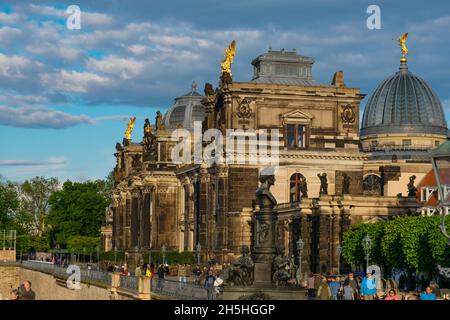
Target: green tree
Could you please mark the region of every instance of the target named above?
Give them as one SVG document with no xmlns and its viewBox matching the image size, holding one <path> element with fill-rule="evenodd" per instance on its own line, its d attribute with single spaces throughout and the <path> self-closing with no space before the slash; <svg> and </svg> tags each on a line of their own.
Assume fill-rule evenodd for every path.
<svg viewBox="0 0 450 320">
<path fill-rule="evenodd" d="M 114 171 L 111 171 L 107 176 L 106 178 L 102 180 L 100 179 L 95 181 L 99 189 L 99 193 L 103 195 L 107 199 L 111 200 L 112 194 L 112 190 L 113 192 L 115 182 L 114 177 Z"/>
<path fill-rule="evenodd" d="M 432 272 L 436 265 L 440 264 L 445 266 L 450 265 L 450 248 L 447 243 L 447 239 L 440 232 L 439 225 L 441 221 L 441 217 L 431 217 L 414 216 L 410 217 L 397 217 L 392 220 L 370 224 L 360 224 L 352 226 L 351 230 L 344 234 L 343 245 L 343 256 L 346 261 L 353 265 L 362 265 L 364 262 L 364 251 L 362 245 L 362 240 L 366 233 L 372 238 L 372 247 L 370 257 L 370 261 L 375 263 L 385 268 L 397 268 L 410 271 L 425 272 Z M 447 227 L 450 227 L 450 221 L 447 221 Z"/>
<path fill-rule="evenodd" d="M 72 252 L 80 254 L 84 254 L 88 255 L 96 253 L 97 247 L 101 246 L 100 245 L 100 237 L 78 236 L 79 235 L 75 236 L 72 236 L 68 238 L 67 243 L 67 248 Z"/>
<path fill-rule="evenodd" d="M 20 186 L 21 208 L 20 209 L 24 215 L 28 214 L 32 222 L 30 227 L 34 235 L 40 237 L 46 232 L 46 218 L 49 208 L 49 197 L 58 189 L 59 181 L 55 178 L 51 178 L 47 179 L 43 177 L 35 177 L 22 183 Z"/>
<path fill-rule="evenodd" d="M 352 226 L 351 230 L 345 233 L 344 232 L 343 243 L 342 257 L 350 264 L 356 266 L 366 265 L 366 255 L 362 244 L 364 236 L 368 235 L 372 241 L 371 248 L 369 254 L 369 263 L 375 263 L 379 265 L 384 265 L 384 258 L 381 251 L 381 239 L 382 239 L 385 222 L 382 221 L 374 223 L 359 224 Z"/>
<path fill-rule="evenodd" d="M 13 229 L 13 221 L 15 213 L 19 207 L 19 199 L 16 187 L 13 183 L 0 180 L 0 229 Z"/>
<path fill-rule="evenodd" d="M 67 245 L 69 238 L 75 236 L 100 237 L 100 229 L 106 209 L 109 201 L 100 191 L 96 182 L 75 183 L 67 180 L 64 184 L 62 190 L 54 192 L 49 200 L 51 208 L 47 219 L 48 223 L 51 227 L 51 233 L 56 243 L 63 247 Z"/>
</svg>

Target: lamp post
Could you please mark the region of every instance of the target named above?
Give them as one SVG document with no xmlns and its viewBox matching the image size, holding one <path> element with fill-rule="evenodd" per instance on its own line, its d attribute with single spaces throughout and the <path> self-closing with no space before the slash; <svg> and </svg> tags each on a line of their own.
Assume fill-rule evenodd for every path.
<svg viewBox="0 0 450 320">
<path fill-rule="evenodd" d="M 340 264 L 341 258 L 342 248 L 341 244 L 338 244 L 337 248 L 338 256 L 338 274 L 340 274 Z"/>
<path fill-rule="evenodd" d="M 299 238 L 296 243 L 299 257 L 299 264 L 298 268 L 297 273 L 300 277 L 297 277 L 298 279 L 301 278 L 301 274 L 302 258 L 302 253 L 304 245 L 304 241 L 299 237 Z"/>
<path fill-rule="evenodd" d="M 197 262 L 198 265 L 200 265 L 200 258 L 201 246 L 199 242 L 196 246 Z"/>
<path fill-rule="evenodd" d="M 97 255 L 97 270 L 101 269 L 99 268 L 100 266 L 100 250 L 99 246 L 96 247 Z"/>
<path fill-rule="evenodd" d="M 435 175 L 437 186 L 439 198 L 438 199 L 437 209 L 441 212 L 442 218 L 440 229 L 442 233 L 448 240 L 448 244 L 450 245 L 450 236 L 447 231 L 445 224 L 445 219 L 447 214 L 450 214 L 450 145 L 450 141 L 447 141 L 434 150 L 430 153 L 432 161 L 433 170 Z"/>
<path fill-rule="evenodd" d="M 161 248 L 161 251 L 163 255 L 163 264 L 166 264 L 166 246 L 163 244 Z"/>
<path fill-rule="evenodd" d="M 114 248 L 114 263 L 116 266 L 117 262 L 117 253 L 118 249 L 116 245 Z"/>
<path fill-rule="evenodd" d="M 366 273 L 369 265 L 369 258 L 372 242 L 371 238 L 370 238 L 367 233 L 366 236 L 363 238 L 362 243 L 363 248 L 366 254 Z"/>
</svg>

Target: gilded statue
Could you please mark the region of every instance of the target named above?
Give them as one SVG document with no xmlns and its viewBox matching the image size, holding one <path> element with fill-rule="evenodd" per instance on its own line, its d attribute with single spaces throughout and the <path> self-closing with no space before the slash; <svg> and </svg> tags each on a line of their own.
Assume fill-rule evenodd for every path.
<svg viewBox="0 0 450 320">
<path fill-rule="evenodd" d="M 231 66 L 233 62 L 235 54 L 236 44 L 235 40 L 233 40 L 227 48 L 225 54 L 224 60 L 221 64 L 221 73 L 222 75 L 227 74 L 231 77 L 232 75 L 231 70 Z"/>
<path fill-rule="evenodd" d="M 135 125 L 136 117 L 131 117 L 129 121 L 128 120 L 128 125 L 126 130 L 125 133 L 125 138 L 130 141 L 131 140 L 131 136 L 133 129 Z"/>
<path fill-rule="evenodd" d="M 408 53 L 408 48 L 406 46 L 406 41 L 408 36 L 408 32 L 407 32 L 397 39 L 397 40 L 401 48 L 401 51 L 404 58 Z"/>
</svg>

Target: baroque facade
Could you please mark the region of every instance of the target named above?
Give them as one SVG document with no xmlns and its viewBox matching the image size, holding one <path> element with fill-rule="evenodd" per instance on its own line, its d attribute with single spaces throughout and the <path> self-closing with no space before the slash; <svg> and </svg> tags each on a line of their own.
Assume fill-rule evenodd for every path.
<svg viewBox="0 0 450 320">
<path fill-rule="evenodd" d="M 206 83 L 203 95 L 199 94 L 195 82 L 189 93 L 176 99 L 165 115 L 158 113 L 153 125 L 146 121 L 142 143 L 126 138 L 116 145 L 115 187 L 112 205 L 108 208 L 109 222 L 102 229 L 104 248 L 132 251 L 159 250 L 164 244 L 169 250 L 196 251 L 197 244 L 201 245 L 201 258 L 204 263 L 212 259 L 225 264 L 240 255 L 240 248 L 251 243 L 251 222 L 255 207 L 255 192 L 258 187 L 258 177 L 263 169 L 275 163 L 277 180 L 271 190 L 276 199 L 279 219 L 277 239 L 287 255 L 294 255 L 299 262 L 296 242 L 300 237 L 305 243 L 302 253 L 302 271 L 337 271 L 340 255 L 338 248 L 344 232 L 354 223 L 376 221 L 398 215 L 417 214 L 419 205 L 407 186 L 411 176 L 415 176 L 418 183 L 432 168 L 424 153 L 447 139 L 447 126 L 439 99 L 426 82 L 409 72 L 403 59 L 399 72 L 382 82 L 371 97 L 365 109 L 360 131 L 360 103 L 365 97 L 359 89 L 346 86 L 343 71 L 337 71 L 329 84 L 317 83 L 312 74 L 313 59 L 294 52 L 270 50 L 251 61 L 254 68 L 253 80 L 245 82 L 234 82 L 230 72 L 222 70 L 218 88 Z M 249 139 L 267 137 L 272 144 L 259 141 L 257 149 L 229 149 L 230 140 L 224 141 L 223 161 L 215 164 L 204 157 L 200 162 L 191 161 L 195 156 L 186 152 L 186 147 L 200 144 L 201 150 L 207 150 L 213 143 L 217 146 L 218 137 L 198 142 L 194 137 L 196 132 L 208 135 L 209 129 L 217 129 L 225 136 L 229 128 Z M 267 162 L 252 161 L 264 152 Z M 239 155 L 245 162 L 228 161 Z M 176 161 L 175 154 L 188 161 Z M 185 150 L 177 149 L 182 140 Z M 218 158 L 217 152 L 207 155 Z"/>
</svg>

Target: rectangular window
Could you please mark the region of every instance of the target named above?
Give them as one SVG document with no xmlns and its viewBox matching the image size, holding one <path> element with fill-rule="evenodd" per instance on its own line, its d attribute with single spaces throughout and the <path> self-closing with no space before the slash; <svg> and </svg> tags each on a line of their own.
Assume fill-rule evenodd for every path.
<svg viewBox="0 0 450 320">
<path fill-rule="evenodd" d="M 292 149 L 295 148 L 306 148 L 307 146 L 307 129 L 305 125 L 301 125 L 289 124 L 286 127 L 286 143 L 287 147 Z"/>
<path fill-rule="evenodd" d="M 404 147 L 405 146 L 411 146 L 412 142 L 411 139 L 403 139 L 402 143 Z"/>
</svg>

